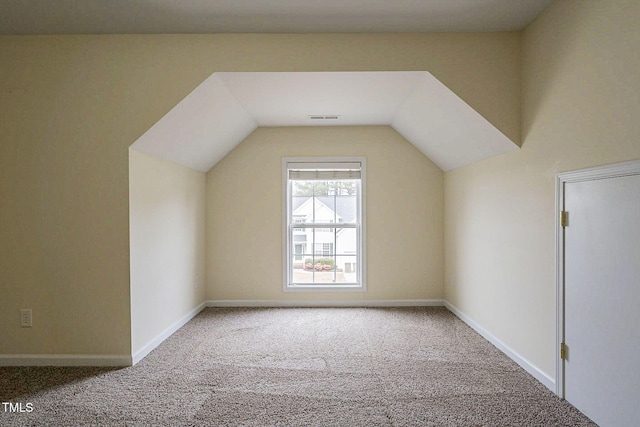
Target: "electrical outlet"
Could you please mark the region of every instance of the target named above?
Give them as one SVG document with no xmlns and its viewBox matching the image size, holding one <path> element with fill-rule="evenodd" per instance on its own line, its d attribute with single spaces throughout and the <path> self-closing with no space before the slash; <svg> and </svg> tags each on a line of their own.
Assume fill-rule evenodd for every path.
<svg viewBox="0 0 640 427">
<path fill-rule="evenodd" d="M 32 310 L 30 309 L 21 309 L 20 312 L 20 319 L 21 327 L 32 327 Z"/>
</svg>

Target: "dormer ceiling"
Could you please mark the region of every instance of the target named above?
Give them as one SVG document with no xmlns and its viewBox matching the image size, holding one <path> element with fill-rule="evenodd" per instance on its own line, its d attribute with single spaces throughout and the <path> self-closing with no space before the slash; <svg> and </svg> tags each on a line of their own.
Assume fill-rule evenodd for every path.
<svg viewBox="0 0 640 427">
<path fill-rule="evenodd" d="M 442 169 L 446 171 L 517 149 L 517 145 L 508 138 L 426 70 L 402 72 L 222 72 L 212 74 L 137 140 L 132 147 L 140 151 L 204 172 L 208 171 L 258 127 L 289 126 L 350 126 L 387 125 L 393 128 Z"/>
</svg>

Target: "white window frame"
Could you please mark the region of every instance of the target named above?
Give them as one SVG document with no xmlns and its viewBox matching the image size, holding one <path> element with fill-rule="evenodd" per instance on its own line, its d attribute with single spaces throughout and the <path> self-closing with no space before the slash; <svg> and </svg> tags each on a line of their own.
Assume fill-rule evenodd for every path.
<svg viewBox="0 0 640 427">
<path fill-rule="evenodd" d="M 282 159 L 283 196 L 283 292 L 290 292 L 366 292 L 366 229 L 365 225 L 366 221 L 365 209 L 366 203 L 366 158 L 362 157 L 288 157 Z M 339 168 L 340 163 L 360 163 L 360 195 L 357 206 L 358 215 L 356 228 L 358 247 L 356 262 L 357 283 L 313 284 L 300 284 L 292 283 L 292 262 L 295 248 L 291 245 L 294 226 L 288 222 L 291 217 L 291 191 L 292 187 L 288 172 L 292 163 L 301 163 L 312 164 L 318 167 L 334 167 Z"/>
</svg>

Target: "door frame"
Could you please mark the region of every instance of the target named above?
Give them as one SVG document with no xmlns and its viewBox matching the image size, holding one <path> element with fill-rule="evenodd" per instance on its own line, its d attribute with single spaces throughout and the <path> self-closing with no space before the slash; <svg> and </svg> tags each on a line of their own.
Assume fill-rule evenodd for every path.
<svg viewBox="0 0 640 427">
<path fill-rule="evenodd" d="M 564 234 L 564 228 L 561 221 L 561 214 L 564 209 L 565 184 L 570 183 L 636 175 L 640 175 L 640 160 L 636 160 L 608 165 L 588 168 L 556 174 L 556 217 L 555 221 L 556 239 L 556 356 L 556 394 L 561 398 L 565 399 L 565 377 L 563 360 L 560 356 L 560 349 L 565 337 L 565 315 L 564 310 L 565 304 L 564 291 L 565 287 L 564 254 L 565 243 Z M 568 223 L 569 227 L 571 219 L 569 214 Z"/>
</svg>

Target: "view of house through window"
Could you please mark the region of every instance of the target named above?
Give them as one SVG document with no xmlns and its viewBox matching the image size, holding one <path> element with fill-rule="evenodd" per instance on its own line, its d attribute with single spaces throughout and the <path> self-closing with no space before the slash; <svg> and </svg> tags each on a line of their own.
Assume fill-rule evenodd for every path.
<svg viewBox="0 0 640 427">
<path fill-rule="evenodd" d="M 286 161 L 287 222 L 286 289 L 302 288 L 313 289 L 330 287 L 337 288 L 363 288 L 362 261 L 362 204 L 363 174 L 362 161 L 329 161 L 322 159 L 315 161 Z"/>
</svg>

